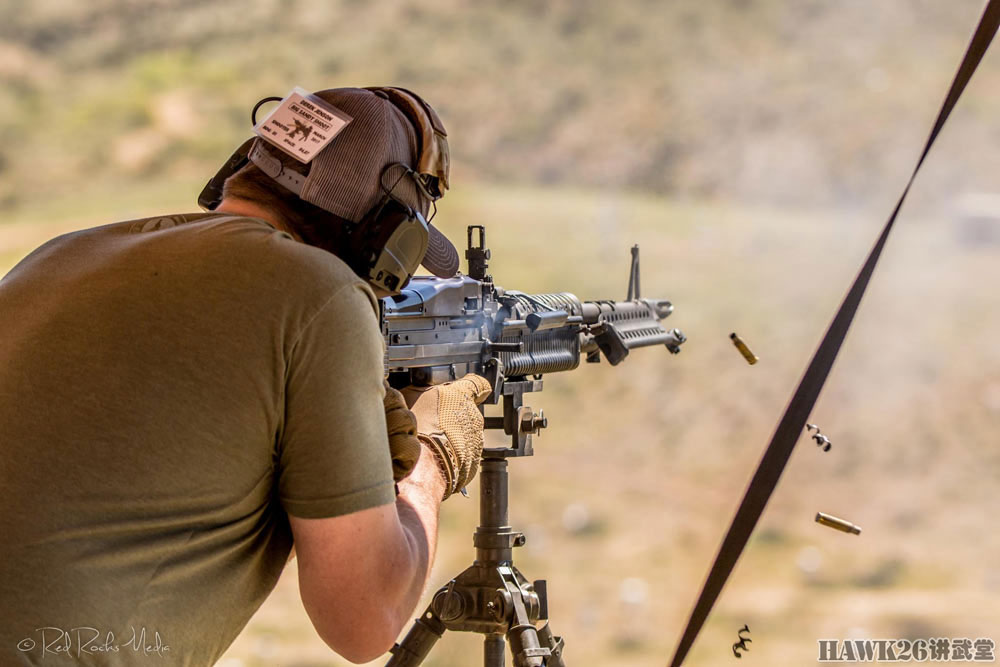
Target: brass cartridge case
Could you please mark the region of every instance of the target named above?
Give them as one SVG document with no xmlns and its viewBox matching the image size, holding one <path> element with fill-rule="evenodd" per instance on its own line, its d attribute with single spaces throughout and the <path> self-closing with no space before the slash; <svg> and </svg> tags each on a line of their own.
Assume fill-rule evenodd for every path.
<svg viewBox="0 0 1000 667">
<path fill-rule="evenodd" d="M 747 346 L 735 332 L 730 334 L 730 338 L 735 346 L 750 365 L 757 364 L 758 358 Z"/>
<path fill-rule="evenodd" d="M 854 524 L 844 520 L 818 511 L 815 518 L 816 522 L 843 532 L 860 535 L 861 531 L 860 527 Z"/>
</svg>

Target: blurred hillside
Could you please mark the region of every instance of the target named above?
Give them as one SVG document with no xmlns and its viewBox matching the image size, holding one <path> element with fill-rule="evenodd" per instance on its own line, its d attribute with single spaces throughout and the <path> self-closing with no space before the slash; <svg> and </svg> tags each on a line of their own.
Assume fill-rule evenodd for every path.
<svg viewBox="0 0 1000 667">
<path fill-rule="evenodd" d="M 684 196 L 856 207 L 884 201 L 886 186 L 896 186 L 915 155 L 981 6 L 980 0 L 804 1 L 759 0 L 695 1 L 514 0 L 502 3 L 409 0 L 314 2 L 302 0 L 40 0 L 0 0 L 0 204 L 8 209 L 102 181 L 122 185 L 210 172 L 249 131 L 248 110 L 261 96 L 285 94 L 291 87 L 391 84 L 416 89 L 435 105 L 450 128 L 458 184 L 474 179 L 637 189 Z M 987 93 L 1000 87 L 1000 66 L 982 70 L 952 126 L 963 157 L 960 169 L 944 165 L 924 192 L 948 197 L 957 190 L 981 190 L 1000 167 L 998 152 L 978 150 L 984 138 L 1000 144 L 1000 97 Z"/>
</svg>

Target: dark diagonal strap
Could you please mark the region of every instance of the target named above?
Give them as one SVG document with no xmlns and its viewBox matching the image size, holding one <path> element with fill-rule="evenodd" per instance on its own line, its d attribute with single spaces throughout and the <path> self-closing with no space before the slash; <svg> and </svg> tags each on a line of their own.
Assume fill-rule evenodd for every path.
<svg viewBox="0 0 1000 667">
<path fill-rule="evenodd" d="M 775 431 L 770 443 L 760 462 L 718 553 L 671 662 L 669 667 L 680 667 L 741 554 L 781 475 L 819 395 L 851 324 L 887 239 L 915 177 L 937 136 L 981 60 L 1000 24 L 1000 0 L 990 0 L 975 32 L 915 168 L 886 224 L 818 348 Z"/>
</svg>

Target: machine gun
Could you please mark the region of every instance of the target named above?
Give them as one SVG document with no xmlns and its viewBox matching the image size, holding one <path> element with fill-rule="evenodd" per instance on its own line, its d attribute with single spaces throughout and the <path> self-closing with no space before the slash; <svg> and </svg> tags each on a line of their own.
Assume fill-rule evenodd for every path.
<svg viewBox="0 0 1000 667">
<path fill-rule="evenodd" d="M 626 301 L 582 301 L 571 293 L 528 294 L 499 287 L 487 273 L 489 256 L 484 226 L 469 226 L 468 231 L 468 275 L 449 278 L 415 276 L 400 294 L 381 300 L 381 325 L 386 344 L 385 371 L 393 386 L 441 384 L 472 372 L 487 377 L 494 389 L 487 403 L 505 402 L 502 423 L 487 417 L 486 428 L 501 428 L 512 437 L 512 446 L 506 456 L 531 455 L 530 435 L 545 426 L 545 419 L 522 405 L 523 393 L 542 390 L 542 374 L 572 370 L 579 365 L 581 356 L 593 364 L 603 355 L 611 365 L 617 365 L 635 348 L 662 344 L 675 355 L 686 338 L 679 329 L 665 329 L 660 322 L 674 311 L 670 300 L 640 297 L 638 246 L 634 246 Z"/>
<path fill-rule="evenodd" d="M 387 667 L 414 667 L 420 664 L 446 629 L 485 634 L 484 663 L 487 667 L 503 667 L 506 641 L 510 643 L 515 667 L 562 667 L 562 640 L 551 633 L 547 623 L 536 629 L 535 622 L 548 619 L 545 581 L 529 582 L 513 565 L 513 548 L 524 544 L 525 536 L 508 526 L 508 458 L 533 455 L 531 437 L 547 426 L 546 418 L 522 403 L 524 393 L 541 391 L 543 374 L 575 369 L 584 355 L 587 362 L 597 363 L 602 355 L 615 366 L 635 348 L 662 344 L 675 355 L 686 338 L 679 329 L 665 329 L 660 322 L 674 310 L 669 300 L 640 297 L 638 246 L 634 246 L 626 301 L 582 301 L 570 293 L 528 294 L 498 287 L 487 272 L 490 255 L 484 226 L 468 227 L 468 275 L 450 278 L 414 277 L 401 293 L 381 301 L 381 328 L 386 341 L 385 371 L 392 386 L 441 384 L 472 372 L 486 377 L 494 388 L 486 403 L 503 403 L 502 417 L 485 416 L 485 429 L 501 429 L 511 438 L 510 447 L 484 448 L 480 476 L 480 524 L 474 536 L 477 562 L 438 591 L 426 612 L 418 618 L 402 642 L 394 647 Z"/>
</svg>

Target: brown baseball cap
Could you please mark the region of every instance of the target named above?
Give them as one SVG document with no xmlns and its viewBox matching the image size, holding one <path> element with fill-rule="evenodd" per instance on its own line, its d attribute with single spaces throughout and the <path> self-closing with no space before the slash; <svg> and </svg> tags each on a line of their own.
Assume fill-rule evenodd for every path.
<svg viewBox="0 0 1000 667">
<path fill-rule="evenodd" d="M 393 197 L 420 213 L 426 219 L 433 198 L 428 189 L 439 197 L 448 184 L 448 153 L 446 135 L 438 117 L 428 105 L 408 91 L 403 91 L 419 103 L 415 106 L 393 104 L 387 91 L 397 100 L 400 89 L 335 88 L 312 93 L 353 119 L 311 161 L 308 174 L 289 183 L 287 177 L 278 180 L 302 199 L 345 219 L 356 222 L 379 203 L 389 188 Z M 428 248 L 421 263 L 431 273 L 440 277 L 453 277 L 457 272 L 460 264 L 455 246 L 430 223 Z M 250 157 L 266 174 L 281 165 L 267 164 L 276 159 L 270 153 L 277 150 L 258 137 Z M 402 168 L 385 168 L 398 162 L 412 170 L 412 175 Z M 437 188 L 420 187 L 431 181 Z"/>
</svg>

